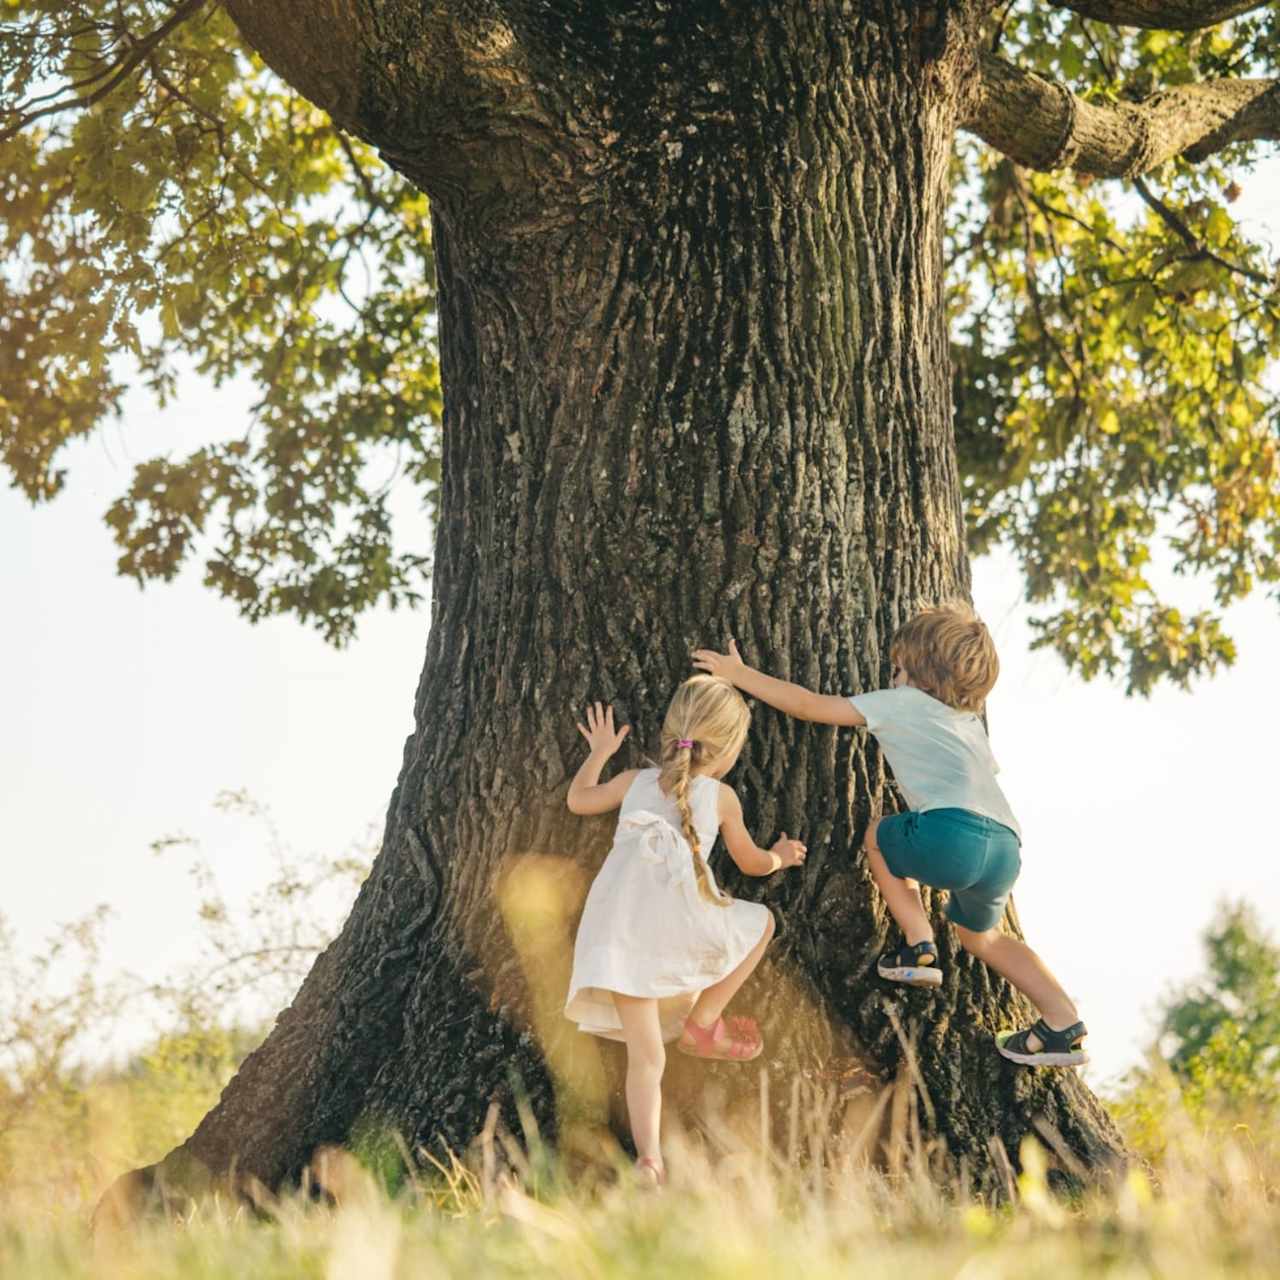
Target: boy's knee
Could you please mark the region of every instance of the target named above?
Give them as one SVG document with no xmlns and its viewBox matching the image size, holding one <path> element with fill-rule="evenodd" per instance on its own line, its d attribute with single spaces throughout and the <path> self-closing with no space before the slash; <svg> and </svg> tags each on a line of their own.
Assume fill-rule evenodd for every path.
<svg viewBox="0 0 1280 1280">
<path fill-rule="evenodd" d="M 995 930 L 988 930 L 980 932 L 970 930 L 962 926 L 955 925 L 956 932 L 962 947 L 969 953 L 981 959 L 989 949 L 997 934 Z"/>
</svg>

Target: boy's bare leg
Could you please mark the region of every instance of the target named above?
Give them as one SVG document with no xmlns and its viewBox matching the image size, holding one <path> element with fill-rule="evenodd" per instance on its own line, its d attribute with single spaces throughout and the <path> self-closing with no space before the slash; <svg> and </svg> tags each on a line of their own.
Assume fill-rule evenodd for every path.
<svg viewBox="0 0 1280 1280">
<path fill-rule="evenodd" d="M 614 992 L 614 1000 L 621 1022 L 627 1049 L 625 1093 L 633 1141 L 639 1158 L 652 1157 L 661 1164 L 660 1136 L 661 1082 L 665 1066 L 665 1052 L 656 999 L 631 997 Z"/>
<path fill-rule="evenodd" d="M 1062 1030 L 1079 1020 L 1078 1009 L 1036 952 L 1019 939 L 1000 933 L 995 929 L 977 933 L 956 924 L 957 933 L 963 947 L 1009 981 L 1036 1005 L 1047 1024 L 1055 1030 Z M 1033 1051 L 1041 1046 L 1037 1037 L 1032 1036 L 1030 1046 Z"/>
<path fill-rule="evenodd" d="M 917 881 L 896 877 L 888 867 L 876 843 L 876 833 L 879 823 L 877 818 L 868 828 L 864 846 L 870 870 L 892 916 L 902 930 L 908 946 L 934 939 L 934 932 L 924 908 Z"/>
</svg>

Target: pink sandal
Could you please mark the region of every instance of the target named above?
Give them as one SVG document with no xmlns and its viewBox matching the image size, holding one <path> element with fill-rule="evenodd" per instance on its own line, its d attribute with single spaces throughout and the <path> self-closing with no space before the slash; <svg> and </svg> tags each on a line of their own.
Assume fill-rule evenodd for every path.
<svg viewBox="0 0 1280 1280">
<path fill-rule="evenodd" d="M 690 1018 L 685 1020 L 684 1031 L 693 1041 L 691 1045 L 686 1043 L 683 1035 L 677 1043 L 678 1050 L 687 1055 L 706 1059 L 730 1061 L 749 1061 L 759 1056 L 763 1049 L 763 1042 L 758 1026 L 752 1018 L 736 1017 L 729 1020 L 720 1017 L 710 1028 L 703 1028 Z M 729 1046 L 719 1050 L 714 1042 L 725 1034 L 729 1034 Z"/>
</svg>

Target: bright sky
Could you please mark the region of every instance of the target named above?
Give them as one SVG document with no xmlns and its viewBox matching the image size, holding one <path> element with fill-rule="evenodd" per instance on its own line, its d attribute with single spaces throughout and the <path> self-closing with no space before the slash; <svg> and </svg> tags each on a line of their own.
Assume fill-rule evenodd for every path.
<svg viewBox="0 0 1280 1280">
<path fill-rule="evenodd" d="M 0 908 L 32 948 L 55 925 L 107 901 L 117 910 L 105 965 L 156 977 L 192 951 L 195 893 L 180 863 L 151 855 L 149 841 L 179 831 L 198 836 L 232 893 L 260 884 L 266 875 L 259 832 L 210 808 L 217 790 L 243 787 L 272 808 L 284 837 L 296 849 L 335 853 L 380 824 L 397 774 L 425 646 L 428 613 L 380 613 L 365 620 L 353 646 L 336 653 L 297 623 L 280 620 L 252 627 L 200 585 L 198 572 L 144 591 L 114 575 L 114 548 L 100 515 L 127 484 L 132 463 L 164 450 L 184 452 L 243 418 L 252 389 L 209 390 L 191 377 L 169 409 L 158 412 L 141 391 L 129 400 L 124 425 L 70 451 L 68 492 L 35 512 L 15 490 L 0 491 L 6 625 L 0 631 L 5 697 L 0 729 L 0 849 L 8 875 Z M 1020 575 L 1010 561 L 990 558 L 975 565 L 975 597 L 1002 650 L 1003 673 L 989 704 L 992 734 L 1004 785 L 1025 830 L 1024 870 L 1015 896 L 1026 933 L 1078 1000 L 1090 1028 L 1095 1080 L 1104 1080 L 1135 1062 L 1149 1034 L 1150 1012 L 1167 985 L 1195 974 L 1201 965 L 1198 937 L 1219 898 L 1245 897 L 1280 931 L 1280 841 L 1268 801 L 1275 783 L 1274 719 L 1280 704 L 1280 604 L 1259 596 L 1232 610 L 1228 620 L 1241 654 L 1235 668 L 1189 694 L 1162 687 L 1149 701 L 1131 700 L 1106 682 L 1083 685 L 1047 653 L 1031 654 Z M 1257 168 L 1233 212 L 1280 242 L 1280 157 Z"/>
</svg>

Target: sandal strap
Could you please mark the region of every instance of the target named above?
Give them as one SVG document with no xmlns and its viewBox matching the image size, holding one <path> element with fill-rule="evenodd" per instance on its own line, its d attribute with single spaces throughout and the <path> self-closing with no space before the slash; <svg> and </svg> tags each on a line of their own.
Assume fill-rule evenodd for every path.
<svg viewBox="0 0 1280 1280">
<path fill-rule="evenodd" d="M 1087 1033 L 1086 1025 L 1079 1021 L 1061 1030 L 1054 1030 L 1040 1017 L 1031 1027 L 1017 1031 L 1004 1040 L 1005 1046 L 1017 1053 L 1028 1055 L 1050 1052 L 1061 1053 L 1070 1052 Z M 1040 1042 L 1040 1047 L 1032 1052 L 1027 1042 L 1033 1033 Z"/>
<path fill-rule="evenodd" d="M 1005 1047 L 1013 1052 L 1024 1055 L 1031 1054 L 1027 1041 L 1035 1028 L 1019 1030 L 1009 1035 L 1003 1042 Z"/>
<path fill-rule="evenodd" d="M 1059 1031 L 1049 1027 L 1043 1018 L 1039 1018 L 1033 1028 L 1044 1049 L 1051 1052 L 1070 1052 L 1087 1033 L 1086 1025 L 1080 1020 Z"/>
<path fill-rule="evenodd" d="M 692 1018 L 686 1019 L 685 1028 L 693 1039 L 701 1056 L 725 1056 L 736 1059 L 744 1059 L 754 1056 L 760 1041 L 758 1026 L 750 1018 L 735 1018 L 727 1028 L 725 1018 L 721 1017 L 709 1028 L 700 1027 Z M 725 1050 L 717 1051 L 714 1043 L 720 1035 L 728 1035 L 729 1043 Z M 747 1024 L 745 1034 L 734 1034 L 743 1023 Z"/>
<path fill-rule="evenodd" d="M 893 967 L 912 967 L 920 964 L 919 956 L 928 953 L 932 958 L 931 963 L 937 963 L 938 953 L 936 941 L 927 940 L 911 946 L 905 945 L 893 951 L 885 953 L 884 959 L 888 961 Z"/>
<path fill-rule="evenodd" d="M 723 1018 L 718 1018 L 710 1028 L 703 1028 L 690 1017 L 685 1020 L 684 1028 L 694 1041 L 701 1052 L 705 1052 L 712 1049 L 716 1037 L 723 1025 Z"/>
</svg>

